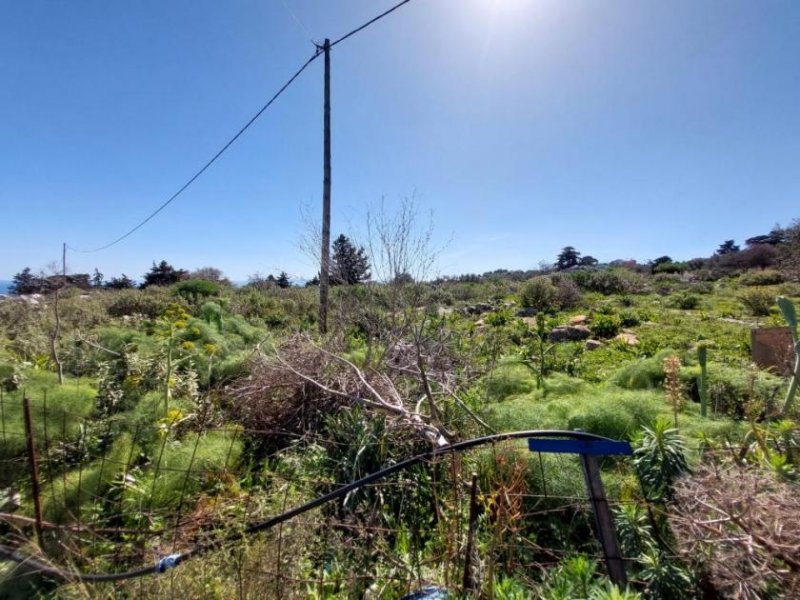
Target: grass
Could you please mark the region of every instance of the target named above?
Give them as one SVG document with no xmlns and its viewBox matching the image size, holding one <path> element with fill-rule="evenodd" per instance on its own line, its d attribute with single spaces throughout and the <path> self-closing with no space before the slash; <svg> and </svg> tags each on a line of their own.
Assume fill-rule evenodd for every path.
<svg viewBox="0 0 800 600">
<path fill-rule="evenodd" d="M 33 433 L 38 447 L 43 451 L 47 442 L 51 447 L 62 441 L 73 440 L 79 436 L 81 426 L 91 415 L 94 409 L 94 400 L 96 392 L 90 379 L 75 379 L 65 378 L 64 385 L 59 385 L 56 374 L 47 371 L 30 369 L 24 373 L 25 380 L 22 388 L 12 392 L 4 392 L 2 396 L 0 420 L 0 461 L 11 461 L 26 454 L 26 442 L 22 400 L 23 394 L 27 394 L 30 400 Z M 19 471 L 19 460 L 0 471 L 0 486 L 9 483 Z"/>
</svg>

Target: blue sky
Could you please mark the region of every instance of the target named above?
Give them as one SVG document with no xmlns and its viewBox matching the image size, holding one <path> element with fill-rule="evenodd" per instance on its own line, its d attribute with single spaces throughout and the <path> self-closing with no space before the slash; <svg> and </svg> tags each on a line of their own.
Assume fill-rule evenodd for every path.
<svg viewBox="0 0 800 600">
<path fill-rule="evenodd" d="M 390 203 L 415 193 L 421 211 L 432 211 L 439 243 L 450 240 L 438 263 L 442 273 L 479 272 L 496 268 L 533 268 L 569 244 L 600 259 L 707 256 L 725 239 L 750 237 L 800 216 L 800 3 L 789 1 L 416 0 L 333 50 L 333 233 L 360 235 L 368 205 L 385 196 Z M 61 242 L 88 249 L 116 239 L 177 190 L 263 103 L 314 50 L 309 39 L 335 38 L 393 4 L 393 0 L 65 1 L 0 3 L 0 211 L 0 279 L 29 266 L 37 270 L 60 258 Z M 155 259 L 190 269 L 211 264 L 238 281 L 257 271 L 311 275 L 316 269 L 296 245 L 305 227 L 301 206 L 318 213 L 321 196 L 322 63 L 321 59 L 188 191 L 131 238 L 101 253 L 69 255 L 70 270 L 141 276 Z"/>
</svg>

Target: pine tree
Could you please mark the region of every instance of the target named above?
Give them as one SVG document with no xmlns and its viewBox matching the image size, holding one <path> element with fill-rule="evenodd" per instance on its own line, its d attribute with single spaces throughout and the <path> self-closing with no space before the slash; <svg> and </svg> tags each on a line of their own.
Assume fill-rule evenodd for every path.
<svg viewBox="0 0 800 600">
<path fill-rule="evenodd" d="M 278 287 L 283 289 L 287 288 L 291 286 L 291 282 L 290 281 L 287 272 L 281 271 L 276 281 Z"/>
<path fill-rule="evenodd" d="M 152 285 L 162 286 L 171 285 L 180 281 L 188 276 L 188 272 L 181 269 L 176 269 L 163 259 L 157 266 L 154 261 L 150 271 L 144 276 L 144 280 L 140 287 L 145 288 Z"/>
<path fill-rule="evenodd" d="M 557 258 L 556 266 L 557 270 L 563 270 L 571 268 L 579 264 L 580 254 L 573 246 L 567 246 L 562 249 Z"/>
<path fill-rule="evenodd" d="M 120 277 L 113 277 L 105 283 L 105 288 L 110 289 L 131 289 L 135 287 L 135 283 L 133 280 L 123 273 Z"/>
<path fill-rule="evenodd" d="M 347 237 L 342 234 L 335 239 L 332 245 L 331 283 L 342 284 L 352 285 L 369 280 L 371 276 L 369 260 L 363 247 L 356 248 Z"/>
<path fill-rule="evenodd" d="M 23 295 L 41 292 L 43 285 L 42 277 L 38 277 L 32 273 L 30 268 L 26 267 L 20 272 L 13 276 L 13 282 L 10 290 L 12 294 Z"/>
<path fill-rule="evenodd" d="M 721 256 L 738 252 L 740 251 L 739 245 L 736 245 L 734 240 L 727 240 L 721 244 L 715 253 L 716 255 Z"/>
</svg>

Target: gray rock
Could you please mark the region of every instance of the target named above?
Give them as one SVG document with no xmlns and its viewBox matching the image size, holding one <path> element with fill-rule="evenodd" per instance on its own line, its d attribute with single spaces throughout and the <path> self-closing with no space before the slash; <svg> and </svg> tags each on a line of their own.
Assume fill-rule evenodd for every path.
<svg viewBox="0 0 800 600">
<path fill-rule="evenodd" d="M 467 315 L 480 315 L 493 310 L 493 308 L 490 304 L 482 303 L 478 303 L 473 305 L 469 305 L 462 308 L 462 312 Z"/>
<path fill-rule="evenodd" d="M 639 344 L 639 340 L 635 334 L 629 333 L 624 332 L 617 335 L 615 339 L 626 344 L 630 346 L 635 346 Z"/>
<path fill-rule="evenodd" d="M 601 341 L 597 340 L 590 339 L 586 341 L 585 348 L 588 352 L 589 351 L 595 350 L 604 346 L 604 345 Z"/>
<path fill-rule="evenodd" d="M 579 341 L 584 340 L 590 337 L 591 333 L 588 327 L 581 325 L 572 326 L 570 325 L 553 328 L 549 335 L 549 341 L 554 342 Z"/>
<path fill-rule="evenodd" d="M 439 306 L 438 308 L 437 306 L 437 315 L 440 317 L 445 317 L 449 315 L 453 312 L 453 309 L 448 307 L 443 306 Z"/>
</svg>

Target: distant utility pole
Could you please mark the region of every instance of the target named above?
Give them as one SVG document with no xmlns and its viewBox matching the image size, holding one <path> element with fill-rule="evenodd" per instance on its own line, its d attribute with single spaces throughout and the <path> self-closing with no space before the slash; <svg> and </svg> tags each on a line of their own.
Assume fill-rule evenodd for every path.
<svg viewBox="0 0 800 600">
<path fill-rule="evenodd" d="M 330 117 L 330 40 L 326 38 L 322 47 L 324 54 L 324 143 L 323 187 L 322 235 L 321 243 L 320 284 L 319 329 L 321 335 L 327 333 L 329 285 L 330 239 L 330 224 L 331 212 L 330 208 L 331 196 L 331 140 Z"/>
<path fill-rule="evenodd" d="M 60 289 L 66 286 L 66 252 L 67 246 L 64 242 L 62 245 L 62 271 L 61 282 L 56 276 L 56 284 L 53 307 L 54 307 L 55 327 L 51 337 L 51 352 L 53 360 L 57 368 L 59 386 L 62 385 L 64 380 L 63 369 L 63 364 L 59 357 L 58 348 L 59 339 L 61 328 L 61 322 L 59 304 Z"/>
</svg>

